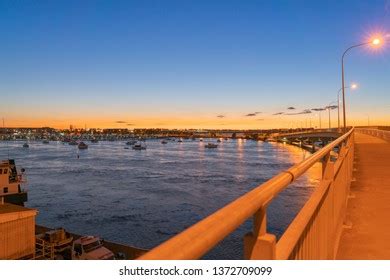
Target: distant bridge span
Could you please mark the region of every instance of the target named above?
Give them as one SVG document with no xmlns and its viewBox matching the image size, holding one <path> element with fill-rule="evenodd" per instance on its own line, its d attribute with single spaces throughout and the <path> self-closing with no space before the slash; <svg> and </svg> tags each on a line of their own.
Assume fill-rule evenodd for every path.
<svg viewBox="0 0 390 280">
<path fill-rule="evenodd" d="M 313 131 L 300 132 L 290 133 L 286 133 L 274 134 L 273 137 L 277 139 L 285 138 L 288 139 L 307 138 L 330 138 L 335 139 L 341 136 L 342 134 L 336 131 L 322 131 L 315 130 Z"/>
</svg>

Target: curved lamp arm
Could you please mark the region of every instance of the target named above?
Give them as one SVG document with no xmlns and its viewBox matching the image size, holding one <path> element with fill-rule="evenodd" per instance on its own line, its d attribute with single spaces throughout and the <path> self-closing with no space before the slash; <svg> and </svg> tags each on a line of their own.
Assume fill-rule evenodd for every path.
<svg viewBox="0 0 390 280">
<path fill-rule="evenodd" d="M 341 87 L 343 99 L 343 122 L 344 132 L 346 132 L 346 119 L 345 100 L 345 92 L 344 73 L 344 58 L 348 51 L 352 50 L 351 49 L 359 47 L 370 44 L 372 42 L 365 42 L 363 43 L 354 45 L 346 49 L 343 54 L 341 59 L 342 73 L 342 87 Z"/>
</svg>

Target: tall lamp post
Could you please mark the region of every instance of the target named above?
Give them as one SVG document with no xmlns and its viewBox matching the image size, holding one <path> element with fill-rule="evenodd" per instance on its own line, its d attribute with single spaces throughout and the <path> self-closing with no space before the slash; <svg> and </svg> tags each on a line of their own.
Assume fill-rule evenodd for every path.
<svg viewBox="0 0 390 280">
<path fill-rule="evenodd" d="M 329 127 L 329 130 L 331 130 L 331 110 L 335 109 L 335 108 L 339 106 L 333 105 L 332 104 L 337 102 L 334 101 L 330 103 L 329 102 L 328 106 L 327 106 L 324 108 L 328 110 L 328 114 L 329 118 L 328 116 L 329 120 L 328 118 Z"/>
<path fill-rule="evenodd" d="M 381 39 L 377 38 L 374 39 L 370 41 L 355 45 L 352 46 L 346 49 L 342 55 L 341 61 L 342 67 L 342 85 L 341 90 L 342 88 L 343 104 L 343 122 L 344 132 L 346 132 L 346 119 L 345 100 L 345 93 L 344 74 L 344 58 L 345 56 L 351 49 L 367 45 L 372 45 L 377 46 L 381 44 Z"/>
<path fill-rule="evenodd" d="M 317 112 L 316 113 L 318 114 L 319 120 L 319 129 L 322 129 L 321 113 L 321 111 L 324 111 L 328 108 L 324 107 L 326 108 L 314 108 L 310 110 Z M 316 114 L 315 116 L 317 116 Z"/>
<path fill-rule="evenodd" d="M 318 111 L 319 121 L 319 129 L 322 129 L 322 125 L 321 114 L 321 110 Z"/>
<path fill-rule="evenodd" d="M 342 90 L 342 88 L 340 88 L 337 95 L 337 99 L 338 115 L 338 130 L 340 130 L 340 94 Z M 349 88 L 352 89 L 356 89 L 357 87 L 357 85 L 355 84 L 350 85 L 352 86 L 347 86 L 343 88 L 345 89 Z"/>
</svg>

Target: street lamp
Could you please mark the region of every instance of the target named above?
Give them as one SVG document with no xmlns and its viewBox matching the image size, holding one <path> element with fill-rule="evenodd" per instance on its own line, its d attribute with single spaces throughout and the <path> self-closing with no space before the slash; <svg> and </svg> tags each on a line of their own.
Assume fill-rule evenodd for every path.
<svg viewBox="0 0 390 280">
<path fill-rule="evenodd" d="M 381 42 L 382 41 L 378 38 L 374 38 L 376 39 L 372 40 L 372 44 L 375 45 L 379 45 Z"/>
<path fill-rule="evenodd" d="M 370 41 L 355 45 L 352 46 L 346 49 L 342 55 L 341 63 L 342 65 L 342 85 L 341 90 L 342 88 L 343 104 L 343 122 L 344 132 L 346 132 L 346 119 L 345 100 L 345 93 L 344 74 L 344 58 L 345 56 L 351 49 L 367 45 L 379 46 L 382 42 L 382 39 L 380 38 L 375 38 L 371 40 Z"/>
<path fill-rule="evenodd" d="M 323 128 L 322 127 L 321 116 L 321 111 L 323 111 L 327 109 L 325 108 L 314 108 L 310 110 L 317 112 L 318 113 L 319 121 L 319 129 Z M 317 116 L 316 114 L 315 116 Z"/>
<path fill-rule="evenodd" d="M 321 111 L 318 111 L 319 121 L 319 129 L 322 129 L 321 113 Z"/>
<path fill-rule="evenodd" d="M 338 113 L 338 130 L 340 130 L 340 94 L 342 90 L 342 88 L 340 88 L 337 95 L 337 99 Z M 355 89 L 357 88 L 357 84 L 351 84 L 351 86 L 347 86 L 343 88 L 345 89 L 349 88 L 351 89 Z"/>
<path fill-rule="evenodd" d="M 337 105 L 332 105 L 332 104 L 337 102 L 333 101 L 334 102 L 331 102 L 324 108 L 328 110 L 329 118 L 329 130 L 331 130 L 331 118 L 330 111 L 336 108 L 336 107 L 340 107 L 338 105 L 336 106 Z"/>
</svg>

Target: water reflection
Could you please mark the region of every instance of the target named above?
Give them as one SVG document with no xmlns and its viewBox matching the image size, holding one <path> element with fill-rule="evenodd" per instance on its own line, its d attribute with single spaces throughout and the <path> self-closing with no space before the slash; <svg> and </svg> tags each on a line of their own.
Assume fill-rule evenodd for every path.
<svg viewBox="0 0 390 280">
<path fill-rule="evenodd" d="M 64 227 L 69 230 L 83 234 L 95 234 L 114 241 L 149 248 L 155 246 L 215 211 L 295 163 L 301 162 L 305 154 L 299 148 L 282 144 L 240 140 L 222 141 L 217 149 L 206 149 L 204 145 L 215 140 L 205 138 L 203 142 L 186 140 L 181 143 L 173 142 L 163 145 L 158 141 L 147 141 L 148 148 L 144 151 L 124 150 L 125 142 L 101 142 L 90 145 L 88 150 L 78 152 L 81 158 L 77 159 L 77 148 L 59 143 L 44 144 L 31 142 L 29 149 L 23 149 L 21 141 L 9 143 L 11 157 L 16 159 L 17 165 L 26 168 L 29 184 L 29 199 L 28 206 L 37 208 L 39 212 L 37 223 L 53 227 Z M 286 228 L 295 214 L 305 202 L 315 186 L 320 172 L 318 167 L 313 169 L 284 191 L 269 207 L 269 231 L 279 234 Z M 251 229 L 251 221 L 248 221 L 205 257 L 207 258 L 230 259 L 238 259 L 242 257 L 242 236 Z M 6 143 L 0 142 L 0 158 L 7 158 Z"/>
</svg>

